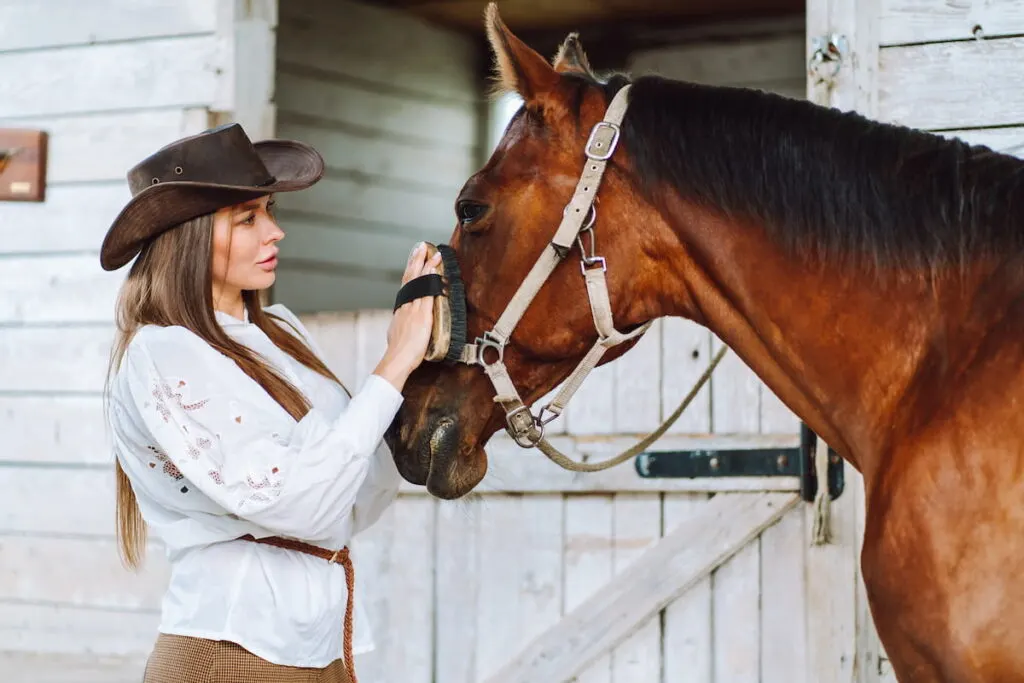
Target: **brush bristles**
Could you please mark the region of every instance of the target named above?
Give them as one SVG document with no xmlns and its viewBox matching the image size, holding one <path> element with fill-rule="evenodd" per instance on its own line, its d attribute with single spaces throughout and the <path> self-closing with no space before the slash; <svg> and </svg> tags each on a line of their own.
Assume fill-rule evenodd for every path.
<svg viewBox="0 0 1024 683">
<path fill-rule="evenodd" d="M 455 363 L 460 359 L 467 340 L 467 312 L 465 300 L 465 288 L 456 256 L 454 251 L 450 246 L 441 244 L 437 248 L 441 254 L 444 271 L 444 276 L 448 283 L 448 299 L 450 311 L 450 340 L 445 362 Z"/>
</svg>

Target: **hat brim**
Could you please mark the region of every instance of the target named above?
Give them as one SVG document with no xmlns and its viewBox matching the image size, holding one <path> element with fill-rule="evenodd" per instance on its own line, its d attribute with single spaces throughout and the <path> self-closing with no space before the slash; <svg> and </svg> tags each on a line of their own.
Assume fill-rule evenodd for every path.
<svg viewBox="0 0 1024 683">
<path fill-rule="evenodd" d="M 246 186 L 188 181 L 174 181 L 158 183 L 146 188 L 133 197 L 120 212 L 108 230 L 101 247 L 100 260 L 102 269 L 109 271 L 118 269 L 133 259 L 145 243 L 167 230 L 187 221 L 232 205 L 273 193 L 297 191 L 310 187 L 322 177 L 324 172 L 324 160 L 314 148 L 301 142 L 288 140 L 266 140 L 252 144 L 274 181 L 263 186 Z"/>
</svg>

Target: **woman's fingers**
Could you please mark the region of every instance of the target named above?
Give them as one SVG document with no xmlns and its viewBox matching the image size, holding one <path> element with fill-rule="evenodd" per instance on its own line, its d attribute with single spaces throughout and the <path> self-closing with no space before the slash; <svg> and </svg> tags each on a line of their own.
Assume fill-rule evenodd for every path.
<svg viewBox="0 0 1024 683">
<path fill-rule="evenodd" d="M 412 279 L 417 276 L 426 260 L 426 244 L 420 243 L 411 253 L 407 262 L 406 268 L 402 278 L 403 285 Z"/>
</svg>

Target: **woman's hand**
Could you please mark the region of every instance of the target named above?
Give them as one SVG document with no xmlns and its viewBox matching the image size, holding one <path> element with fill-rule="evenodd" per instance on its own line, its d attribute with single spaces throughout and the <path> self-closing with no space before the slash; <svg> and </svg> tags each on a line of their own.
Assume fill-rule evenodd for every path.
<svg viewBox="0 0 1024 683">
<path fill-rule="evenodd" d="M 388 381 L 400 392 L 409 376 L 423 361 L 432 334 L 434 297 L 422 297 L 402 305 L 395 312 L 387 333 L 387 350 L 374 372 Z M 434 273 L 441 260 L 439 252 L 427 260 L 427 246 L 421 243 L 411 254 L 402 278 L 402 285 L 419 276 Z"/>
</svg>

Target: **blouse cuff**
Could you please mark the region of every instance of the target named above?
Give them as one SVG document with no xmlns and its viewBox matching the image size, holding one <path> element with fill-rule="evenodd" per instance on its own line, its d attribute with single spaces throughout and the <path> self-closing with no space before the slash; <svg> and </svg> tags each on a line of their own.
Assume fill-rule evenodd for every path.
<svg viewBox="0 0 1024 683">
<path fill-rule="evenodd" d="M 355 424 L 362 424 L 373 427 L 370 431 L 378 435 L 378 442 L 393 421 L 404 399 L 401 393 L 388 381 L 376 374 L 369 374 L 361 390 L 353 396 L 346 410 L 350 419 L 355 418 Z"/>
</svg>

